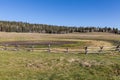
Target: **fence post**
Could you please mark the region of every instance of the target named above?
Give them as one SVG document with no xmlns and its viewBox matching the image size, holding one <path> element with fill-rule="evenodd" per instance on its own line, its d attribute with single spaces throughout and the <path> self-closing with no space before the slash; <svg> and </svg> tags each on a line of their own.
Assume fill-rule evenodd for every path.
<svg viewBox="0 0 120 80">
<path fill-rule="evenodd" d="M 66 47 L 66 53 L 70 52 L 69 51 L 68 47 L 67 49 Z"/>
<path fill-rule="evenodd" d="M 88 47 L 86 46 L 84 47 L 85 51 L 86 56 L 88 53 Z"/>
<path fill-rule="evenodd" d="M 5 44 L 4 46 L 4 50 L 7 50 L 8 44 Z"/>
<path fill-rule="evenodd" d="M 34 45 L 32 45 L 31 47 L 32 49 L 32 53 L 34 49 Z"/>
<path fill-rule="evenodd" d="M 48 45 L 48 50 L 49 54 L 51 51 L 50 47 L 52 46 L 49 44 Z"/>
<path fill-rule="evenodd" d="M 19 49 L 19 45 L 16 44 L 15 46 L 15 50 L 18 51 Z"/>
<path fill-rule="evenodd" d="M 119 49 L 120 45 L 117 45 L 115 51 L 119 51 Z"/>
<path fill-rule="evenodd" d="M 100 46 L 99 54 L 100 53 L 103 51 L 103 47 L 105 46 Z"/>
</svg>

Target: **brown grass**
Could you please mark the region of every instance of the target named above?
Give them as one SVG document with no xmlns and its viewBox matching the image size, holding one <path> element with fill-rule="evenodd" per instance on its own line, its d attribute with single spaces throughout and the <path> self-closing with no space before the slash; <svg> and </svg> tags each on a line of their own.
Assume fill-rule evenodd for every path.
<svg viewBox="0 0 120 80">
<path fill-rule="evenodd" d="M 49 34 L 33 33 L 20 33 L 10 32 L 12 33 L 6 32 L 0 32 L 0 42 L 7 41 L 29 41 L 27 40 L 32 41 L 36 41 L 34 40 L 41 41 L 81 41 L 85 42 L 84 41 L 88 43 L 88 44 L 92 44 L 92 46 L 103 46 L 101 45 L 107 46 L 111 46 L 112 44 L 108 42 L 104 41 L 98 41 L 101 40 L 120 40 L 120 35 L 116 35 L 111 33 L 80 33 L 64 34 Z"/>
<path fill-rule="evenodd" d="M 111 33 L 79 33 L 75 34 L 77 33 L 69 34 L 48 34 L 34 33 L 20 33 L 10 32 L 12 33 L 6 32 L 0 32 L 0 40 L 3 40 L 1 41 L 6 40 L 11 40 L 9 41 L 14 40 L 21 40 L 19 41 L 24 40 L 47 40 L 62 39 L 74 39 L 72 40 L 77 39 L 102 39 L 107 40 L 105 39 L 110 40 L 120 40 L 120 35 L 116 35 Z"/>
</svg>

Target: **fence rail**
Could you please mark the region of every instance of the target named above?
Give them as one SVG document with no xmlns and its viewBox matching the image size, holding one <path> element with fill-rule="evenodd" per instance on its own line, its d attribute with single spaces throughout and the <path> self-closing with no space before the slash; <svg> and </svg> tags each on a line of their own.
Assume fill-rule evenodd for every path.
<svg viewBox="0 0 120 80">
<path fill-rule="evenodd" d="M 49 53 L 53 52 L 58 53 L 58 52 L 61 53 L 59 52 L 64 53 L 83 53 L 87 54 L 92 53 L 106 53 L 114 51 L 120 52 L 120 46 L 119 45 L 117 46 L 102 46 L 98 47 L 90 46 L 88 46 L 90 47 L 86 46 L 82 48 L 77 49 L 79 48 L 76 49 L 72 48 L 65 47 L 67 48 L 52 48 L 50 45 L 50 43 L 47 48 L 35 48 L 35 46 L 33 45 L 29 46 L 31 45 L 22 47 L 17 45 L 13 46 L 10 46 L 6 44 L 7 45 L 2 45 L 0 46 L 0 50 L 5 50 L 18 51 L 22 50 L 31 51 L 47 51 Z"/>
</svg>

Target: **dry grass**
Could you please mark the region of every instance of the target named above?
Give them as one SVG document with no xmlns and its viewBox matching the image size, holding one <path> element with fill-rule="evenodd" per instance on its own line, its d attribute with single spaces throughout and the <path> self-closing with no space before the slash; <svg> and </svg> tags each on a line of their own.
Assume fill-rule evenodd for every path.
<svg viewBox="0 0 120 80">
<path fill-rule="evenodd" d="M 116 35 L 111 33 L 81 33 L 65 34 L 49 34 L 33 33 L 20 33 L 10 32 L 12 33 L 4 32 L 0 32 L 0 42 L 7 41 L 29 41 L 27 40 L 32 41 L 74 41 L 86 43 L 84 46 L 86 45 L 91 46 L 97 47 L 100 46 L 111 46 L 113 45 L 109 42 L 105 41 L 99 41 L 102 40 L 120 40 L 120 35 Z"/>
<path fill-rule="evenodd" d="M 79 39 L 77 40 L 82 39 L 94 39 L 109 40 L 120 40 L 120 35 L 117 35 L 109 33 L 79 33 L 75 34 L 77 33 L 69 34 L 47 34 L 33 33 L 16 33 L 14 32 L 10 33 L 4 32 L 0 32 L 0 41 L 15 41 L 16 39 L 16 41 L 31 40 L 70 40 L 68 39 L 74 40 Z"/>
<path fill-rule="evenodd" d="M 91 40 L 88 42 L 90 42 L 92 46 L 90 47 L 94 47 L 105 46 L 103 47 L 113 46 L 112 43 L 105 41 L 101 41 Z"/>
</svg>

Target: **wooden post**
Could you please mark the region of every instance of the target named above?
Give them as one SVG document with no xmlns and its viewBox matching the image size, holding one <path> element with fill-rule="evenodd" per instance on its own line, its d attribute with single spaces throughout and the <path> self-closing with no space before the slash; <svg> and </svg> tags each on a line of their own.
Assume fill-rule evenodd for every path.
<svg viewBox="0 0 120 80">
<path fill-rule="evenodd" d="M 119 51 L 120 45 L 117 45 L 115 51 Z"/>
<path fill-rule="evenodd" d="M 69 51 L 68 47 L 67 49 L 66 47 L 66 53 L 70 52 Z"/>
<path fill-rule="evenodd" d="M 18 51 L 19 49 L 19 45 L 16 44 L 15 46 L 15 50 Z"/>
<path fill-rule="evenodd" d="M 84 47 L 85 51 L 86 56 L 88 53 L 88 47 L 86 46 Z"/>
<path fill-rule="evenodd" d="M 7 50 L 8 44 L 5 44 L 4 46 L 4 50 Z"/>
<path fill-rule="evenodd" d="M 48 50 L 49 54 L 51 51 L 50 47 L 51 47 L 50 43 L 48 46 Z"/>
<path fill-rule="evenodd" d="M 103 51 L 103 47 L 105 46 L 100 46 L 99 54 L 100 53 Z"/>
<path fill-rule="evenodd" d="M 34 45 L 32 45 L 31 47 L 32 49 L 32 53 L 34 49 Z"/>
<path fill-rule="evenodd" d="M 32 51 L 32 53 L 34 49 L 34 45 L 30 45 L 28 48 L 28 51 Z"/>
<path fill-rule="evenodd" d="M 32 51 L 32 46 L 30 45 L 28 45 L 26 50 L 29 52 Z"/>
</svg>

